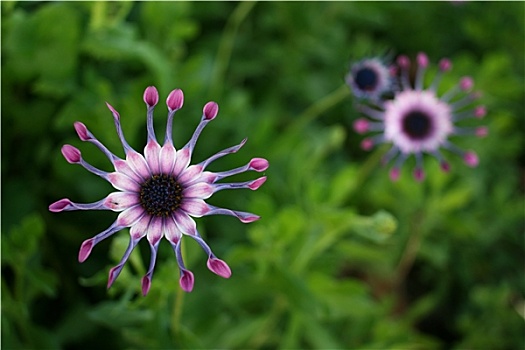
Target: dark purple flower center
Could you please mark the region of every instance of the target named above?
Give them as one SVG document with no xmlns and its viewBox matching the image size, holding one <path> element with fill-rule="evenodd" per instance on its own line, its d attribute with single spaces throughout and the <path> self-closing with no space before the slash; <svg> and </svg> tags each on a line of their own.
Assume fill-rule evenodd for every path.
<svg viewBox="0 0 525 350">
<path fill-rule="evenodd" d="M 160 217 L 167 217 L 179 208 L 182 200 L 182 194 L 183 188 L 172 176 L 161 174 L 159 175 L 154 175 L 141 185 L 140 196 L 140 203 L 149 215 Z"/>
<path fill-rule="evenodd" d="M 431 117 L 427 114 L 420 111 L 414 110 L 407 114 L 404 118 L 402 122 L 402 129 L 407 135 L 413 139 L 419 140 L 424 139 L 429 136 L 432 129 L 432 122 Z"/>
<path fill-rule="evenodd" d="M 378 75 L 376 71 L 370 68 L 361 68 L 356 72 L 354 79 L 355 83 L 361 90 L 370 91 L 375 89 L 377 85 L 378 79 Z"/>
</svg>

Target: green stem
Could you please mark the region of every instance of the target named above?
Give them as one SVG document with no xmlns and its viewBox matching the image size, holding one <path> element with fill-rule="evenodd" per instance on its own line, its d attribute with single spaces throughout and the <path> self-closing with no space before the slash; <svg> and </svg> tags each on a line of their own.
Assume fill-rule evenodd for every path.
<svg viewBox="0 0 525 350">
<path fill-rule="evenodd" d="M 241 2 L 236 8 L 228 20 L 220 41 L 215 66 L 212 75 L 211 94 L 215 99 L 220 94 L 222 86 L 221 82 L 224 81 L 224 77 L 226 73 L 233 49 L 234 42 L 240 25 L 244 20 L 255 5 L 257 1 L 247 1 L 245 2 Z"/>
<path fill-rule="evenodd" d="M 342 101 L 350 95 L 350 91 L 347 85 L 343 84 L 338 88 L 309 107 L 299 116 L 297 117 L 296 121 L 289 125 L 289 129 L 300 129 L 310 122 L 314 120 L 324 112 L 329 109 L 333 107 Z"/>
</svg>

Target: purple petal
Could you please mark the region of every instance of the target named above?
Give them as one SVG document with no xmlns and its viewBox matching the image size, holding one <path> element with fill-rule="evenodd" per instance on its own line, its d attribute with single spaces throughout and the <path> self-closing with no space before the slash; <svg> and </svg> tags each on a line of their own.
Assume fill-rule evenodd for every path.
<svg viewBox="0 0 525 350">
<path fill-rule="evenodd" d="M 114 172 L 107 175 L 107 179 L 112 185 L 115 188 L 122 191 L 133 192 L 140 192 L 140 185 L 128 176 L 118 172 Z"/>
<path fill-rule="evenodd" d="M 231 270 L 227 264 L 222 260 L 218 259 L 219 258 L 210 257 L 207 262 L 207 266 L 210 270 L 211 271 L 220 276 L 224 278 L 229 278 L 231 275 Z"/>
</svg>

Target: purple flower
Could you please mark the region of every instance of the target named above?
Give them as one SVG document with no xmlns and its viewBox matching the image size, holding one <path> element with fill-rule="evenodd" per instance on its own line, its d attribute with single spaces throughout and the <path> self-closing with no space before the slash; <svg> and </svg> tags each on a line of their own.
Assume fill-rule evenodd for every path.
<svg viewBox="0 0 525 350">
<path fill-rule="evenodd" d="M 410 62 L 407 56 L 398 56 L 397 63 L 400 75 L 399 90 L 395 94 L 393 99 L 373 102 L 369 105 L 360 105 L 358 109 L 373 120 L 365 118 L 357 119 L 354 123 L 354 128 L 357 133 L 378 132 L 380 133 L 361 142 L 362 149 L 369 150 L 374 146 L 381 143 L 391 143 L 392 147 L 383 160 L 384 164 L 397 157 L 393 167 L 390 172 L 390 179 L 395 180 L 399 178 L 401 165 L 411 155 L 415 155 L 416 165 L 414 172 L 415 179 L 421 182 L 424 178 L 422 159 L 423 152 L 430 154 L 439 160 L 443 171 L 450 170 L 450 164 L 442 157 L 441 150 L 446 149 L 461 156 L 467 165 L 473 167 L 477 166 L 479 160 L 475 152 L 462 150 L 448 140 L 452 136 L 473 134 L 479 137 L 487 136 L 487 127 L 470 128 L 455 126 L 456 122 L 470 117 L 481 118 L 485 116 L 486 110 L 484 106 L 473 106 L 474 101 L 481 95 L 472 91 L 473 81 L 470 77 L 462 77 L 458 84 L 439 97 L 436 91 L 443 73 L 449 71 L 452 66 L 448 59 L 442 59 L 439 63 L 439 69 L 432 83 L 427 88 L 423 88 L 423 80 L 425 71 L 428 65 L 428 57 L 423 53 L 418 53 L 417 58 L 417 68 L 413 85 L 409 79 L 410 67 Z"/>
<path fill-rule="evenodd" d="M 392 70 L 378 58 L 368 58 L 355 63 L 351 66 L 350 70 L 345 79 L 346 83 L 351 89 L 354 96 L 359 99 L 378 100 L 386 93 L 392 91 L 393 87 Z"/>
<path fill-rule="evenodd" d="M 179 150 L 174 149 L 172 138 L 172 124 L 174 113 L 182 107 L 184 98 L 183 93 L 180 89 L 173 90 L 167 98 L 168 114 L 166 135 L 162 146 L 157 142 L 153 127 L 153 110 L 159 99 L 157 88 L 149 86 L 144 93 L 144 101 L 147 106 L 147 122 L 148 140 L 142 155 L 129 146 L 123 135 L 119 113 L 110 105 L 106 103 L 113 116 L 117 132 L 125 152 L 125 160 L 111 153 L 80 121 L 73 124 L 80 140 L 90 142 L 99 148 L 113 164 L 115 171 L 107 172 L 96 168 L 86 162 L 78 149 L 70 145 L 63 145 L 62 154 L 69 163 L 80 164 L 89 171 L 107 180 L 117 191 L 94 203 L 86 204 L 75 203 L 66 198 L 60 200 L 50 205 L 48 210 L 55 212 L 78 210 L 110 210 L 120 212 L 115 222 L 106 230 L 82 243 L 79 254 L 79 261 L 83 262 L 87 259 L 95 245 L 126 227 L 130 227 L 130 242 L 119 264 L 109 271 L 108 288 L 113 284 L 136 245 L 145 236 L 151 246 L 151 259 L 148 271 L 142 280 L 142 292 L 145 296 L 150 288 L 157 252 L 161 238 L 165 237 L 173 247 L 180 271 L 180 287 L 188 293 L 193 289 L 194 279 L 192 272 L 186 269 L 181 254 L 181 239 L 183 235 L 190 236 L 200 244 L 208 256 L 207 266 L 213 273 L 228 279 L 231 275 L 231 270 L 225 262 L 217 258 L 198 232 L 193 217 L 198 217 L 217 214 L 234 216 L 244 223 L 252 222 L 260 218 L 255 214 L 216 207 L 208 204 L 204 201 L 216 192 L 226 189 L 248 188 L 256 191 L 266 180 L 265 176 L 252 181 L 228 183 L 216 183 L 229 176 L 252 170 L 263 173 L 268 167 L 268 161 L 262 158 L 254 158 L 246 165 L 229 171 L 217 172 L 205 171 L 206 167 L 215 160 L 228 154 L 237 152 L 244 144 L 246 140 L 235 146 L 224 149 L 198 164 L 190 165 L 191 156 L 198 137 L 205 126 L 218 115 L 218 105 L 214 102 L 209 102 L 204 106 L 201 120 L 189 142 Z"/>
</svg>

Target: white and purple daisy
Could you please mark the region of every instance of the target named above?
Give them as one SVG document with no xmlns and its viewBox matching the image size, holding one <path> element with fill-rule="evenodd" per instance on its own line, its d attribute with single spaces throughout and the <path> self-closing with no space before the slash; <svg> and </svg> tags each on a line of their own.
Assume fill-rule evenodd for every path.
<svg viewBox="0 0 525 350">
<path fill-rule="evenodd" d="M 351 89 L 354 96 L 359 99 L 378 100 L 386 93 L 391 92 L 393 88 L 393 84 L 392 69 L 386 65 L 383 61 L 378 58 L 367 58 L 355 63 L 351 66 L 350 70 L 345 79 L 346 83 Z"/>
<path fill-rule="evenodd" d="M 472 92 L 473 80 L 469 77 L 462 77 L 458 84 L 440 97 L 436 91 L 443 73 L 449 71 L 452 66 L 450 60 L 442 59 L 439 63 L 439 70 L 429 88 L 423 88 L 424 73 L 428 65 L 428 59 L 425 53 L 418 53 L 417 58 L 417 68 L 413 85 L 409 78 L 410 62 L 407 56 L 399 56 L 397 60 L 399 71 L 399 89 L 391 100 L 375 101 L 369 105 L 360 105 L 358 109 L 372 119 L 362 118 L 356 120 L 353 126 L 357 133 L 379 132 L 379 134 L 363 140 L 360 147 L 368 151 L 374 146 L 381 143 L 391 143 L 393 146 L 383 159 L 384 164 L 398 156 L 390 173 L 391 180 L 397 180 L 400 175 L 400 168 L 403 163 L 410 155 L 415 155 L 416 165 L 414 172 L 415 179 L 421 182 L 424 178 L 422 159 L 423 153 L 431 154 L 440 161 L 442 170 L 447 171 L 451 168 L 449 163 L 445 161 L 441 153 L 441 149 L 446 149 L 460 155 L 468 166 L 475 167 L 478 163 L 478 157 L 474 151 L 463 151 L 449 141 L 450 136 L 473 134 L 480 137 L 486 136 L 488 131 L 486 127 L 469 128 L 456 126 L 456 122 L 470 117 L 483 118 L 487 112 L 484 106 L 473 106 L 473 102 L 479 97 L 480 93 Z"/>
<path fill-rule="evenodd" d="M 95 203 L 85 204 L 75 203 L 66 198 L 60 200 L 50 205 L 48 210 L 55 212 L 78 210 L 109 210 L 121 212 L 114 223 L 104 231 L 82 243 L 78 258 L 81 263 L 87 259 L 95 245 L 124 228 L 129 227 L 130 241 L 122 259 L 109 273 L 108 288 L 113 284 L 133 250 L 140 240 L 146 237 L 151 248 L 151 258 L 149 268 L 142 280 L 142 292 L 145 296 L 150 288 L 157 252 L 161 238 L 165 237 L 173 247 L 180 271 L 180 287 L 188 293 L 193 289 L 194 279 L 193 273 L 185 268 L 181 253 L 181 239 L 183 235 L 190 236 L 200 244 L 208 256 L 207 265 L 210 270 L 221 277 L 227 278 L 231 277 L 231 270 L 225 262 L 217 258 L 198 232 L 193 217 L 198 217 L 217 214 L 234 216 L 244 223 L 252 222 L 260 218 L 255 214 L 216 207 L 205 202 L 213 193 L 226 189 L 248 188 L 256 191 L 266 180 L 265 176 L 252 181 L 233 183 L 216 183 L 221 179 L 250 170 L 264 172 L 269 166 L 267 159 L 254 158 L 246 165 L 229 171 L 217 172 L 205 171 L 206 167 L 215 160 L 228 154 L 237 152 L 245 143 L 246 138 L 238 145 L 224 149 L 198 164 L 190 165 L 191 156 L 200 133 L 208 123 L 218 115 L 218 105 L 214 102 L 209 102 L 204 106 L 201 120 L 189 142 L 179 150 L 174 149 L 172 138 L 172 125 L 174 113 L 182 107 L 184 96 L 180 89 L 172 90 L 167 99 L 168 113 L 166 134 L 162 147 L 156 140 L 153 125 L 153 110 L 159 99 L 159 95 L 155 87 L 149 86 L 144 93 L 144 101 L 147 106 L 147 124 L 148 140 L 142 155 L 133 149 L 124 138 L 120 122 L 120 115 L 112 106 L 106 103 L 113 116 L 118 136 L 124 148 L 125 159 L 120 158 L 111 152 L 80 122 L 73 123 L 80 140 L 90 142 L 99 148 L 113 164 L 115 171 L 107 172 L 96 168 L 86 162 L 78 149 L 70 145 L 63 145 L 62 154 L 69 163 L 79 164 L 89 171 L 105 179 L 118 191 Z"/>
</svg>

